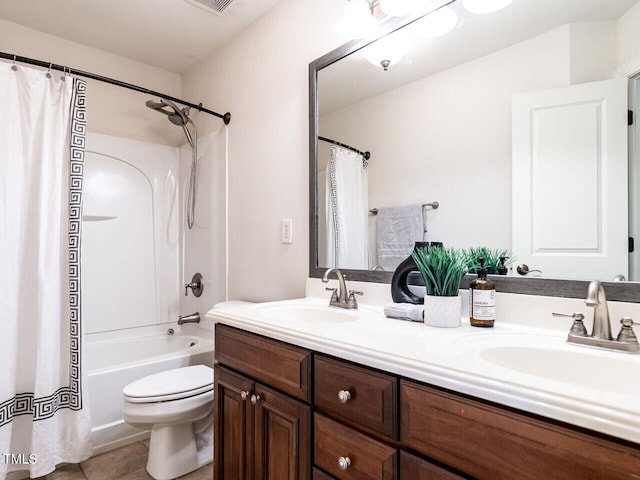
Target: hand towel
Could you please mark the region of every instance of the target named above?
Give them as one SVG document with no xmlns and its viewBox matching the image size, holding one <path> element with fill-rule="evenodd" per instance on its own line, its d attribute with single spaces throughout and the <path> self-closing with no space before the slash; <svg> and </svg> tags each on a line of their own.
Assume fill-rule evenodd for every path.
<svg viewBox="0 0 640 480">
<path fill-rule="evenodd" d="M 385 271 L 394 271 L 401 261 L 408 257 L 412 250 L 416 241 L 422 241 L 425 231 L 423 209 L 421 203 L 401 206 L 384 207 L 378 208 L 377 221 L 377 245 L 378 263 Z"/>
<path fill-rule="evenodd" d="M 398 319 L 409 320 L 419 322 L 423 321 L 424 306 L 407 303 L 391 303 L 384 306 L 384 313 L 386 317 Z"/>
</svg>

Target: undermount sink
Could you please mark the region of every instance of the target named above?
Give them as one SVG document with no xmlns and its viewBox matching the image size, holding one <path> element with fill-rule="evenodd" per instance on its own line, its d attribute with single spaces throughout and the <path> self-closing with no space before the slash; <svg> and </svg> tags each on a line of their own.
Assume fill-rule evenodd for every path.
<svg viewBox="0 0 640 480">
<path fill-rule="evenodd" d="M 272 320 L 290 322 L 331 323 L 342 323 L 353 322 L 359 319 L 358 310 L 340 310 L 334 307 L 314 305 L 270 305 L 261 307 L 257 311 L 260 315 Z"/>
<path fill-rule="evenodd" d="M 602 355 L 592 350 L 579 351 L 583 347 L 569 346 L 567 350 L 554 348 L 515 346 L 493 346 L 480 351 L 480 357 L 484 360 L 500 367 L 558 382 L 624 394 L 640 394 L 640 389 L 635 381 L 630 381 L 630 372 L 634 371 L 638 365 L 634 358 L 626 354 L 614 353 L 621 356 Z"/>
<path fill-rule="evenodd" d="M 464 336 L 455 342 L 468 352 L 472 351 L 484 362 L 518 374 L 528 375 L 581 388 L 595 389 L 604 393 L 630 395 L 640 395 L 640 384 L 629 380 L 631 374 L 640 368 L 640 355 L 611 351 L 604 351 L 599 349 L 566 343 L 566 335 L 511 331 L 475 334 Z"/>
</svg>

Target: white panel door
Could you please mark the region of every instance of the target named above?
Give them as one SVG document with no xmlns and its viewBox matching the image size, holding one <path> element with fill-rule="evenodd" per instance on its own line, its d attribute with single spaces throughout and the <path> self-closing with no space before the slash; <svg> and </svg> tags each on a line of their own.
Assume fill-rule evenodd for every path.
<svg viewBox="0 0 640 480">
<path fill-rule="evenodd" d="M 532 269 L 539 269 L 545 277 L 612 280 L 618 274 L 628 276 L 627 111 L 627 79 L 614 79 L 549 90 L 515 95 L 513 99 L 513 124 L 512 193 L 513 197 L 512 248 L 518 264 L 525 263 Z"/>
</svg>

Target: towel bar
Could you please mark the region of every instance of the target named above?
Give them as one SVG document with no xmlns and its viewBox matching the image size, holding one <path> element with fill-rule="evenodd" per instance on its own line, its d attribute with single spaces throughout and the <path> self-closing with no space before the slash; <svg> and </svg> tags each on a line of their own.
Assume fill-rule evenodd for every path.
<svg viewBox="0 0 640 480">
<path fill-rule="evenodd" d="M 427 203 L 426 203 L 421 206 L 425 208 L 429 207 L 434 210 L 439 208 L 439 202 L 435 201 Z M 378 208 L 374 208 L 369 210 L 369 214 L 373 215 L 377 215 L 378 213 Z"/>
</svg>

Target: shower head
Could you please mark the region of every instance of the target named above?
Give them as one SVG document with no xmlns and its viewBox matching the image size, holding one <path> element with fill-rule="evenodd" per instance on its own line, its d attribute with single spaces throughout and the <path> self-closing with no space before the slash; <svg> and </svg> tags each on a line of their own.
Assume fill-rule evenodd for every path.
<svg viewBox="0 0 640 480">
<path fill-rule="evenodd" d="M 162 99 L 158 103 L 152 100 L 146 101 L 146 106 L 156 111 L 158 111 L 166 115 L 171 123 L 178 126 L 184 126 L 191 121 L 189 117 L 189 106 L 181 109 L 171 101 Z"/>
</svg>

